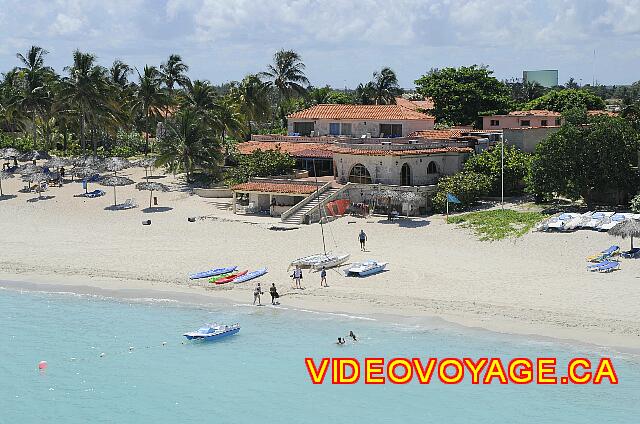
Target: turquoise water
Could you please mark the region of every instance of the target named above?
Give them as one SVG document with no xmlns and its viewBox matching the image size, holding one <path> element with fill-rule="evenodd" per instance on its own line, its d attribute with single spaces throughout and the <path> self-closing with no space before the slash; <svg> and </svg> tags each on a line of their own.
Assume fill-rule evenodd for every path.
<svg viewBox="0 0 640 424">
<path fill-rule="evenodd" d="M 228 305 L 204 308 L 177 305 L 169 302 L 129 303 L 94 297 L 0 291 L 0 423 L 148 423 L 207 422 L 252 423 L 258 421 L 290 423 L 428 422 L 437 423 L 637 423 L 640 412 L 640 366 L 635 358 L 617 357 L 613 360 L 620 379 L 620 385 L 561 386 L 509 385 L 473 386 L 467 382 L 457 385 L 385 385 L 315 386 L 310 383 L 304 364 L 305 356 L 405 357 L 558 356 L 561 362 L 571 356 L 585 355 L 597 360 L 599 353 L 558 343 L 498 335 L 487 332 L 439 328 L 413 327 L 296 311 Z M 216 343 L 182 343 L 181 334 L 209 321 L 242 323 L 240 334 Z M 356 344 L 337 346 L 332 341 L 352 330 L 362 339 Z M 39 360 L 48 360 L 48 370 L 43 374 L 36 370 Z"/>
</svg>

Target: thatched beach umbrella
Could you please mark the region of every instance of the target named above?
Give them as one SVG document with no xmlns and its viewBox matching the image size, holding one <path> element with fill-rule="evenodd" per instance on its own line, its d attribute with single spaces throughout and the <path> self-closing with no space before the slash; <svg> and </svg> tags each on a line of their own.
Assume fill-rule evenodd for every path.
<svg viewBox="0 0 640 424">
<path fill-rule="evenodd" d="M 72 164 L 76 167 L 90 167 L 98 169 L 101 167 L 103 162 L 100 158 L 92 156 L 80 156 L 72 159 Z"/>
<path fill-rule="evenodd" d="M 135 162 L 136 167 L 137 166 L 142 167 L 145 169 L 145 177 L 148 181 L 149 177 L 149 173 L 151 173 L 151 171 L 156 165 L 156 163 L 158 159 L 157 157 L 150 156 L 141 159 Z"/>
<path fill-rule="evenodd" d="M 98 169 L 90 166 L 78 166 L 71 169 L 71 173 L 74 178 L 77 177 L 81 179 L 86 179 L 95 175 L 99 173 Z M 88 192 L 88 180 L 84 185 L 85 193 Z"/>
<path fill-rule="evenodd" d="M 134 181 L 128 178 L 120 176 L 115 176 L 111 176 L 105 177 L 100 180 L 100 184 L 107 186 L 112 186 L 114 190 L 114 206 L 117 206 L 116 189 L 117 186 L 122 186 L 129 185 L 134 183 Z"/>
<path fill-rule="evenodd" d="M 640 237 L 640 221 L 635 219 L 627 219 L 608 230 L 608 234 L 612 236 L 621 237 L 624 239 L 630 236 L 631 242 L 631 249 L 633 249 L 633 237 Z"/>
<path fill-rule="evenodd" d="M 38 172 L 30 174 L 25 178 L 29 181 L 29 182 L 35 184 L 37 188 L 38 196 L 40 199 L 41 197 L 41 183 L 48 180 L 49 179 L 49 175 L 43 172 Z"/>
<path fill-rule="evenodd" d="M 151 209 L 152 205 L 153 192 L 156 191 L 166 192 L 170 189 L 165 185 L 161 183 L 155 182 L 141 182 L 136 185 L 136 189 L 143 191 L 150 191 L 150 201 L 149 206 Z"/>
<path fill-rule="evenodd" d="M 69 164 L 69 160 L 61 157 L 52 157 L 52 158 L 48 160 L 45 164 L 46 167 L 59 169 L 60 168 L 68 165 Z"/>
<path fill-rule="evenodd" d="M 34 161 L 42 159 L 50 159 L 51 157 L 49 154 L 43 151 L 32 150 L 21 155 L 20 154 L 19 160 L 22 161 Z"/>
<path fill-rule="evenodd" d="M 0 171 L 0 197 L 3 196 L 2 185 L 2 180 L 12 178 L 15 176 L 13 174 L 5 171 Z"/>
<path fill-rule="evenodd" d="M 105 170 L 113 172 L 115 176 L 118 171 L 120 171 L 131 166 L 131 163 L 127 159 L 120 157 L 111 157 L 106 159 L 105 159 L 102 165 Z"/>
<path fill-rule="evenodd" d="M 17 149 L 13 148 L 2 148 L 4 149 L 0 149 L 0 157 L 4 159 L 6 159 L 17 158 L 20 154 L 20 153 Z"/>
<path fill-rule="evenodd" d="M 43 169 L 41 166 L 35 165 L 31 163 L 29 163 L 20 167 L 17 172 L 21 174 L 24 180 L 28 181 L 29 183 L 29 190 L 31 187 L 31 181 L 29 177 L 30 175 L 38 173 L 42 173 Z"/>
</svg>

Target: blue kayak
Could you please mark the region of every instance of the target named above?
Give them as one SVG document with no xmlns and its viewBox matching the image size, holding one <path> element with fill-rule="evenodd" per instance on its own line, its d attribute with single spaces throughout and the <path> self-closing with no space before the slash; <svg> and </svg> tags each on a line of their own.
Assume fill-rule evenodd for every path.
<svg viewBox="0 0 640 424">
<path fill-rule="evenodd" d="M 250 272 L 238 277 L 233 280 L 233 283 L 240 283 L 248 281 L 259 277 L 267 273 L 267 268 L 263 268 L 258 270 Z"/>
<path fill-rule="evenodd" d="M 232 266 L 234 267 L 218 268 L 210 270 L 192 274 L 188 275 L 190 279 L 197 279 L 206 278 L 218 275 L 232 272 L 236 270 L 238 266 Z"/>
</svg>

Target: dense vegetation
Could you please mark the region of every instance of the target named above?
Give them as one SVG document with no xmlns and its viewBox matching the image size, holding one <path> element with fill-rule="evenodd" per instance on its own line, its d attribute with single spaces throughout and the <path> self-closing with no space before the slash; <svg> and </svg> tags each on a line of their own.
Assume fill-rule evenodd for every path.
<svg viewBox="0 0 640 424">
<path fill-rule="evenodd" d="M 479 236 L 480 240 L 487 241 L 491 241 L 500 240 L 509 237 L 519 237 L 527 233 L 539 222 L 545 217 L 540 212 L 521 212 L 508 209 L 491 210 L 475 212 L 449 217 L 447 222 L 470 227 Z"/>
</svg>

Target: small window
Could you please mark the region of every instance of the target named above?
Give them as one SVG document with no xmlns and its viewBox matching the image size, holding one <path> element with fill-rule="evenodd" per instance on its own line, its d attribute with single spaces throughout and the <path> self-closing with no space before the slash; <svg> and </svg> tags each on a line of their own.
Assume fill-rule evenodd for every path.
<svg viewBox="0 0 640 424">
<path fill-rule="evenodd" d="M 491 120 L 490 123 L 491 126 L 498 126 L 500 125 L 499 120 Z"/>
<path fill-rule="evenodd" d="M 561 124 L 561 120 L 560 118 L 556 118 L 555 120 L 555 124 L 556 126 L 560 126 Z"/>
<path fill-rule="evenodd" d="M 397 137 L 402 137 L 402 124 L 380 124 L 379 129 L 380 137 L 392 138 Z"/>
<path fill-rule="evenodd" d="M 342 123 L 341 128 L 341 134 L 344 135 L 352 135 L 352 124 L 350 123 Z"/>
<path fill-rule="evenodd" d="M 548 126 L 548 120 L 544 119 L 542 120 L 541 121 L 541 126 Z"/>
<path fill-rule="evenodd" d="M 294 122 L 294 133 L 298 134 L 302 136 L 309 136 L 312 130 L 313 132 L 314 130 L 314 122 Z"/>
<path fill-rule="evenodd" d="M 530 126 L 531 124 L 530 125 L 530 120 L 521 120 L 520 123 L 521 126 Z"/>
<path fill-rule="evenodd" d="M 340 123 L 330 123 L 329 126 L 329 134 L 332 135 L 340 135 Z"/>
<path fill-rule="evenodd" d="M 435 162 L 433 161 L 431 161 L 428 165 L 427 170 L 427 174 L 436 174 L 437 172 L 437 167 Z"/>
</svg>

